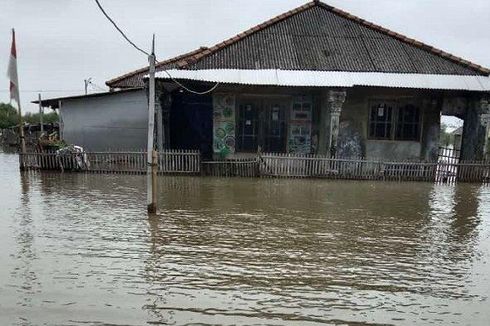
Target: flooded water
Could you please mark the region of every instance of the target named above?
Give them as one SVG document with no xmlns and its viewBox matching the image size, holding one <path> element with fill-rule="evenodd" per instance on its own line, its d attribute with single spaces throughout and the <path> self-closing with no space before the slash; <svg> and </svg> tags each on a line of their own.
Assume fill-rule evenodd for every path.
<svg viewBox="0 0 490 326">
<path fill-rule="evenodd" d="M 16 155 L 0 154 L 0 325 L 146 325 L 150 324 L 301 325 L 339 324 L 360 325 L 370 324 L 419 325 L 490 325 L 490 188 L 473 185 L 444 186 L 427 183 L 389 183 L 301 180 L 224 179 L 184 177 L 164 177 L 160 178 L 159 215 L 149 218 L 146 213 L 145 176 L 39 173 L 19 174 Z"/>
</svg>

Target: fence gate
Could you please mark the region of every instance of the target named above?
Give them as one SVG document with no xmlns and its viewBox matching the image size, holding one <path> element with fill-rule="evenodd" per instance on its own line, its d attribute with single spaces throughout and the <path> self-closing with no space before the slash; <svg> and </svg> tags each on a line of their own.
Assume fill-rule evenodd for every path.
<svg viewBox="0 0 490 326">
<path fill-rule="evenodd" d="M 448 147 L 440 147 L 438 155 L 436 175 L 436 182 L 456 182 L 458 178 L 458 170 L 460 159 L 460 150 Z"/>
</svg>

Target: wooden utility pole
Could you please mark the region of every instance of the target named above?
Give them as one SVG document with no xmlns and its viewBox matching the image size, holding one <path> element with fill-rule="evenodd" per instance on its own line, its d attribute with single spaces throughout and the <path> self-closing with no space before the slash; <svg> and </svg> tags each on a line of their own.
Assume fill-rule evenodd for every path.
<svg viewBox="0 0 490 326">
<path fill-rule="evenodd" d="M 41 101 L 41 95 L 39 92 L 38 96 L 39 108 L 40 131 L 42 135 L 44 133 L 43 118 L 43 109 Z"/>
<path fill-rule="evenodd" d="M 155 41 L 153 34 L 152 47 L 152 51 L 148 58 L 149 62 L 149 100 L 148 123 L 148 132 L 147 155 L 147 203 L 148 213 L 152 214 L 156 213 L 157 203 L 157 188 L 156 174 L 157 154 L 154 149 L 154 137 L 155 103 L 155 62 L 154 45 Z"/>
</svg>

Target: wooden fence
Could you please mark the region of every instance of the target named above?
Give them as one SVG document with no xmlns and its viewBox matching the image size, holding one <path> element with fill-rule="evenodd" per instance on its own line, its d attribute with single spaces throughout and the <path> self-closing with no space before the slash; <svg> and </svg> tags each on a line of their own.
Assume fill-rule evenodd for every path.
<svg viewBox="0 0 490 326">
<path fill-rule="evenodd" d="M 469 182 L 490 183 L 490 162 L 456 162 L 444 160 L 437 162 L 424 162 L 404 161 L 400 162 L 362 159 L 343 159 L 317 155 L 302 155 L 267 153 L 244 159 L 233 159 L 220 161 L 202 162 L 199 151 L 173 150 L 167 150 L 158 154 L 158 174 L 179 174 L 219 176 L 224 177 L 260 177 L 299 178 L 322 178 L 337 179 L 370 180 L 422 181 L 431 182 Z M 147 169 L 146 152 L 90 152 L 83 154 L 58 155 L 54 153 L 28 153 L 20 155 L 21 164 L 28 170 L 34 169 L 108 173 L 145 174 Z"/>
<path fill-rule="evenodd" d="M 222 161 L 212 161 L 202 162 L 202 175 L 225 177 L 256 177 L 260 176 L 258 160 L 256 157 L 251 159 L 233 159 Z"/>
<path fill-rule="evenodd" d="M 27 170 L 52 170 L 105 173 L 144 174 L 147 170 L 147 156 L 146 152 L 88 152 L 83 154 L 58 155 L 55 153 L 30 153 L 20 154 L 21 165 Z M 199 174 L 201 165 L 200 162 L 200 153 L 197 151 L 183 150 L 167 150 L 158 154 L 158 174 Z"/>
<path fill-rule="evenodd" d="M 458 181 L 465 182 L 473 182 L 490 183 L 490 162 L 443 162 L 389 161 L 358 159 L 343 159 L 331 158 L 327 156 L 266 153 L 259 157 L 260 175 L 266 177 L 305 178 L 319 178 L 365 180 L 422 181 L 444 183 L 449 183 Z"/>
</svg>

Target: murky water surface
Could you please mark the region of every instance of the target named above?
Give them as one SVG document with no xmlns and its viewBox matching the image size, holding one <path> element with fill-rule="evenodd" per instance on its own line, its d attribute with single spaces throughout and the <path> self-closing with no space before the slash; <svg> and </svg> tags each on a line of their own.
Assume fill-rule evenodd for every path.
<svg viewBox="0 0 490 326">
<path fill-rule="evenodd" d="M 90 325 L 215 324 L 264 325 L 369 324 L 422 325 L 427 324 L 490 325 L 490 188 L 468 185 L 451 186 L 416 183 L 337 182 L 317 180 L 276 180 L 161 177 L 160 214 L 148 219 L 145 204 L 145 176 L 39 173 L 19 174 L 16 155 L 0 154 L 0 325 Z"/>
</svg>

